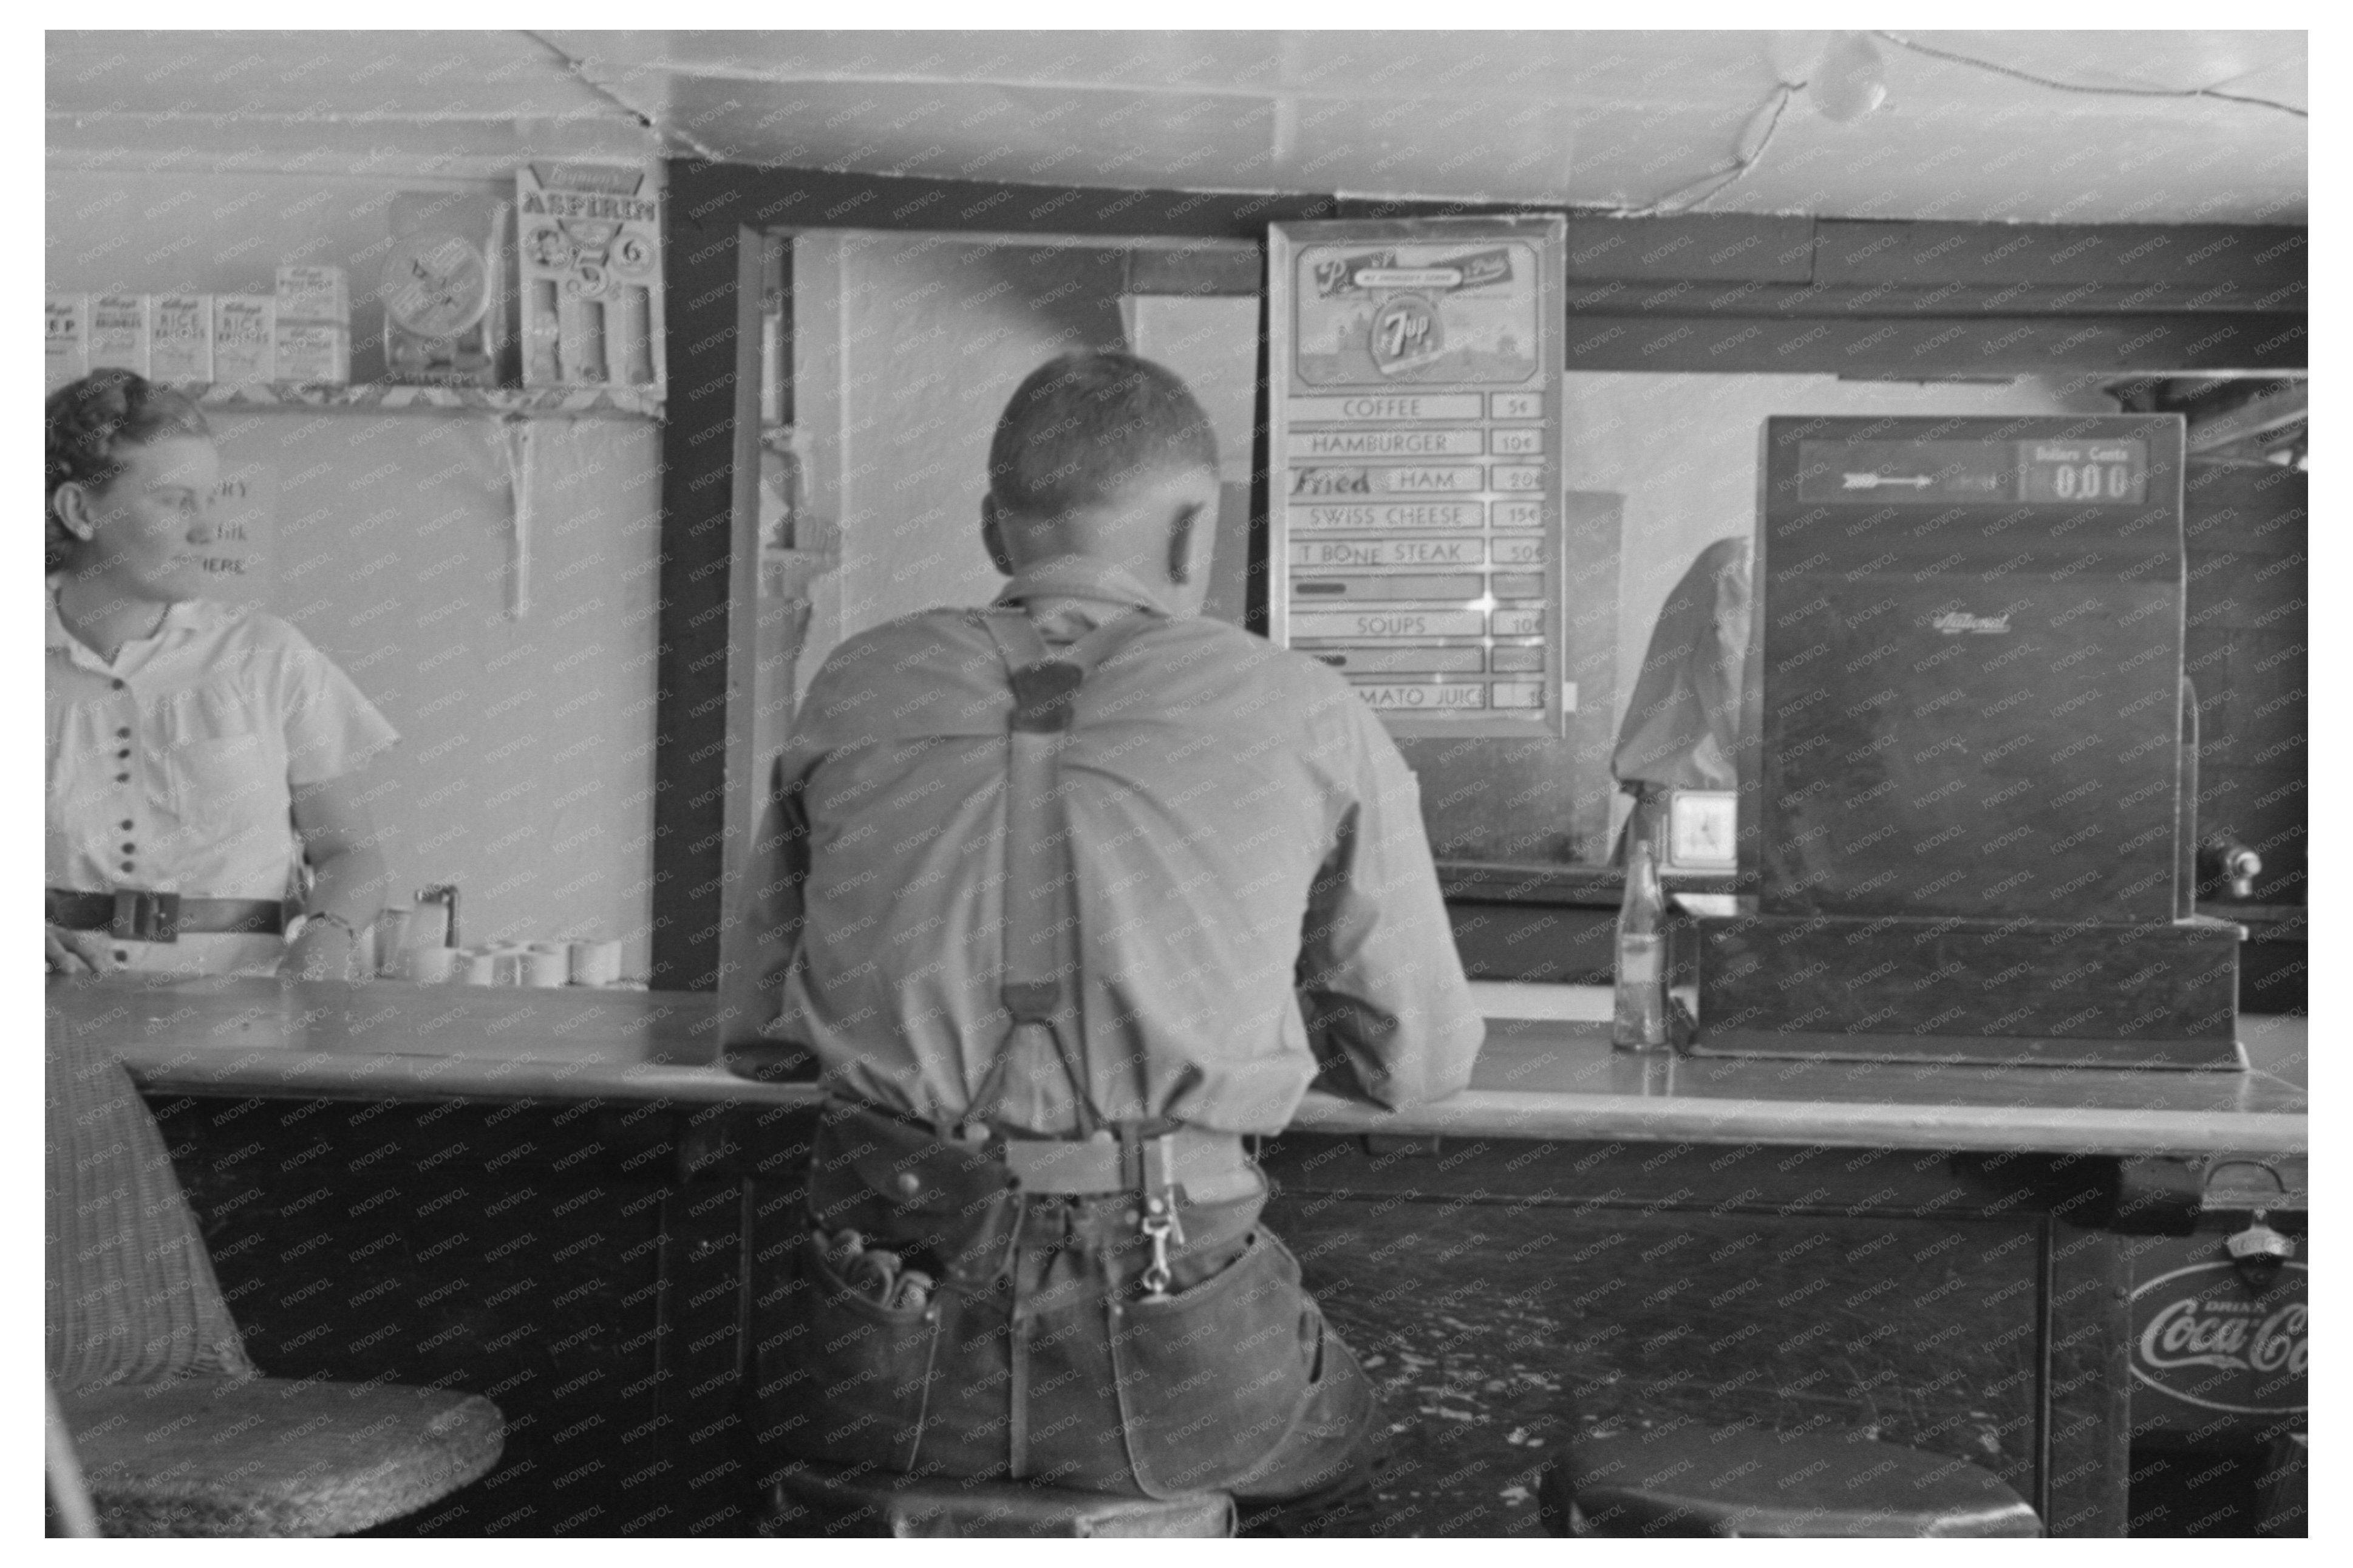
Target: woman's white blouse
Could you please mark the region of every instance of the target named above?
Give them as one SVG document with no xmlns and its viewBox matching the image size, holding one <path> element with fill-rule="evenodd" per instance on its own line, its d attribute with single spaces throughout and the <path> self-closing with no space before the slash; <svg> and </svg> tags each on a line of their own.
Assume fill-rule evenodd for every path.
<svg viewBox="0 0 2353 1568">
<path fill-rule="evenodd" d="M 52 590 L 47 616 L 47 885 L 77 892 L 133 888 L 196 896 L 278 899 L 295 890 L 301 844 L 291 820 L 291 789 L 350 773 L 398 735 L 344 674 L 289 623 L 253 609 L 198 599 L 171 605 L 155 634 L 123 645 L 111 665 L 68 633 L 58 620 Z M 278 936 L 194 934 L 169 944 L 115 941 L 117 959 L 130 968 L 208 973 L 268 972 L 284 950 Z"/>
</svg>

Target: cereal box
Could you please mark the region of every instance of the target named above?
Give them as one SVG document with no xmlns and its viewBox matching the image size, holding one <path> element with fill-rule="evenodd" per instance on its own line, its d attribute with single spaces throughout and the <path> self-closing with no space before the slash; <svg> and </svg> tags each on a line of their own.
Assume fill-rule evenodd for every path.
<svg viewBox="0 0 2353 1568">
<path fill-rule="evenodd" d="M 338 323 L 288 320 L 281 314 L 275 324 L 275 379 L 281 383 L 341 386 L 348 384 L 350 377 L 350 341 L 348 328 Z"/>
<path fill-rule="evenodd" d="M 158 382 L 183 384 L 206 384 L 214 380 L 213 319 L 211 296 L 199 294 L 169 294 L 152 297 L 150 303 L 151 377 Z"/>
<path fill-rule="evenodd" d="M 334 266 L 294 265 L 279 267 L 276 276 L 276 313 L 280 321 L 332 322 L 348 327 L 350 310 L 348 284 L 344 270 Z"/>
<path fill-rule="evenodd" d="M 275 301 L 270 295 L 214 295 L 213 380 L 223 386 L 262 385 L 276 379 L 275 331 Z"/>
<path fill-rule="evenodd" d="M 89 369 L 122 368 L 144 376 L 150 372 L 150 342 L 146 296 L 134 294 L 99 294 L 90 298 L 88 342 Z"/>
<path fill-rule="evenodd" d="M 46 315 L 46 390 L 52 391 L 88 374 L 88 298 L 81 294 L 47 295 Z"/>
</svg>

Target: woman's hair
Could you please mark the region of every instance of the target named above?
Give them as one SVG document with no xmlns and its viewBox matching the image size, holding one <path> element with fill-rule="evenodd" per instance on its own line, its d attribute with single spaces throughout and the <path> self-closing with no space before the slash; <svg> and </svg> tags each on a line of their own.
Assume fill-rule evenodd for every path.
<svg viewBox="0 0 2353 1568">
<path fill-rule="evenodd" d="M 54 508 L 57 493 L 65 483 L 77 482 L 100 492 L 113 482 L 126 464 L 127 450 L 170 437 L 210 438 L 209 428 L 198 408 L 185 396 L 123 369 L 96 371 L 51 393 L 47 399 L 46 570 L 53 573 L 69 565 L 79 543 L 59 520 Z"/>
</svg>

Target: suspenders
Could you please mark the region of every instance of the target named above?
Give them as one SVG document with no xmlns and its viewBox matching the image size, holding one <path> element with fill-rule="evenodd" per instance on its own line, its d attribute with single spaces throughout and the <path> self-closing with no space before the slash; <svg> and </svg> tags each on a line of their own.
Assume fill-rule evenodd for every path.
<svg viewBox="0 0 2353 1568">
<path fill-rule="evenodd" d="M 1050 650 L 1026 612 L 976 612 L 1006 663 L 1014 696 L 1008 737 L 1007 832 L 1001 999 L 1010 1017 L 1008 1032 L 966 1111 L 967 1119 L 980 1120 L 998 1106 L 1018 1057 L 1035 1060 L 1041 1045 L 1050 1047 L 1071 1091 L 1081 1138 L 1100 1137 L 1110 1126 L 1094 1101 L 1077 1012 L 1077 924 L 1067 822 L 1061 807 L 1060 766 L 1077 692 L 1093 667 L 1158 617 L 1145 611 L 1100 626 L 1060 652 Z"/>
<path fill-rule="evenodd" d="M 1014 1139 L 1006 1142 L 1006 1161 L 1025 1189 L 1053 1192 L 1079 1157 L 1099 1155 L 1114 1136 L 1123 1155 L 1136 1145 L 1134 1127 L 1111 1128 L 1093 1097 L 1077 1007 L 1078 948 L 1070 836 L 1060 791 L 1060 764 L 1078 690 L 1094 665 L 1154 619 L 1147 611 L 1097 628 L 1060 653 L 1050 651 L 1026 612 L 977 612 L 1007 667 L 1014 699 L 1008 727 L 1001 1000 L 1009 1016 L 1008 1033 L 965 1114 L 968 1124 L 981 1122 L 999 1106 L 1018 1058 L 1037 1065 L 1020 1075 L 1033 1098 L 1039 1093 L 1041 1044 L 1050 1045 L 1073 1098 L 1082 1140 Z M 1018 1303 L 1008 1328 L 1008 1470 L 1017 1478 L 1028 1474 L 1029 1327 Z M 1162 1296 L 1167 1285 L 1166 1245 L 1171 1235 L 1182 1240 L 1167 1188 L 1141 1194 L 1139 1227 L 1155 1250 L 1144 1279 L 1148 1295 Z M 1020 1237 L 1017 1222 L 1008 1245 Z"/>
</svg>

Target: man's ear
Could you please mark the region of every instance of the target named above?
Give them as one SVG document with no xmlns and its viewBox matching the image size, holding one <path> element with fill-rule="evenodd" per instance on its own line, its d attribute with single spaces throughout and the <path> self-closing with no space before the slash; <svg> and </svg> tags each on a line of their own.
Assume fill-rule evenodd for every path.
<svg viewBox="0 0 2353 1568">
<path fill-rule="evenodd" d="M 1204 507 L 1199 503 L 1189 503 L 1178 507 L 1170 524 L 1167 564 L 1168 579 L 1175 585 L 1185 585 L 1190 582 L 1193 575 L 1192 551 L 1194 530 Z"/>
<path fill-rule="evenodd" d="M 984 495 L 981 502 L 982 537 L 985 547 L 995 567 L 1003 575 L 1009 577 L 1016 575 L 1016 568 L 1005 544 L 998 508 L 992 495 Z"/>
</svg>

